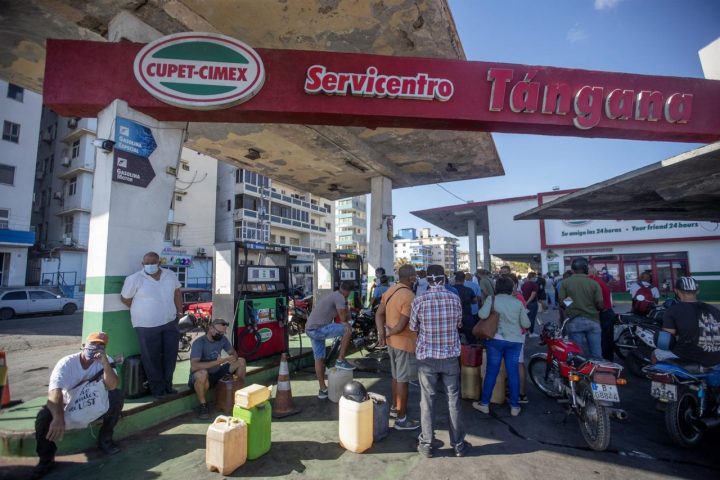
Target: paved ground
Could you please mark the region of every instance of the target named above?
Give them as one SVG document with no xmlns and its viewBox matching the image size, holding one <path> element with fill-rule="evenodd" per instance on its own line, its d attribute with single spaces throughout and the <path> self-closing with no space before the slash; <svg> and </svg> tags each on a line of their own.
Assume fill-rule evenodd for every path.
<svg viewBox="0 0 720 480">
<path fill-rule="evenodd" d="M 507 406 L 495 406 L 490 417 L 474 411 L 467 400 L 463 402 L 464 421 L 473 450 L 468 458 L 458 459 L 451 456 L 448 448 L 446 408 L 438 408 L 437 435 L 443 444 L 434 459 L 422 459 L 414 450 L 416 432 L 391 432 L 389 437 L 374 446 L 362 456 L 345 451 L 337 443 L 337 405 L 316 399 L 317 385 L 309 371 L 293 373 L 292 384 L 296 403 L 302 410 L 301 414 L 273 422 L 273 446 L 268 454 L 241 467 L 233 476 L 264 478 L 288 477 L 293 478 L 400 478 L 413 477 L 428 478 L 521 479 L 544 478 L 570 479 L 587 478 L 719 478 L 720 462 L 717 452 L 720 445 L 720 434 L 716 431 L 707 437 L 707 442 L 698 451 L 686 451 L 674 446 L 665 433 L 662 413 L 655 410 L 647 381 L 630 377 L 630 384 L 621 390 L 622 406 L 628 410 L 631 419 L 624 423 L 613 422 L 610 448 L 605 452 L 592 452 L 585 447 L 576 420 L 572 417 L 564 422 L 563 408 L 543 396 L 529 384 L 528 391 L 530 402 L 519 417 L 510 417 Z M 99 457 L 96 451 L 60 458 L 61 463 L 50 479 L 78 478 L 133 479 L 176 478 L 217 479 L 220 475 L 206 471 L 204 460 L 206 422 L 198 421 L 190 414 L 122 442 L 123 453 L 111 458 Z M 26 478 L 34 459 L 0 459 L 0 479 Z M 378 374 L 361 373 L 357 374 L 370 390 L 385 394 L 389 393 L 389 374 L 382 372 Z M 417 418 L 419 391 L 412 388 L 410 414 Z M 9 337 L 4 321 L 0 326 L 0 342 L 4 345 Z M 540 349 L 536 346 L 528 345 L 527 356 Z M 77 336 L 71 351 L 80 343 Z M 47 370 L 41 376 L 47 382 Z"/>
</svg>

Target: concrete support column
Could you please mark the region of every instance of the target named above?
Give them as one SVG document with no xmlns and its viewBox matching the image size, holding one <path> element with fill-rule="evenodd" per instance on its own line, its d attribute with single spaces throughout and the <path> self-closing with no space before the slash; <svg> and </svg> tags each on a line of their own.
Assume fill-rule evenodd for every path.
<svg viewBox="0 0 720 480">
<path fill-rule="evenodd" d="M 483 253 L 483 268 L 487 270 L 491 270 L 491 262 L 489 246 L 489 234 L 484 234 L 486 235 L 482 235 Z"/>
<path fill-rule="evenodd" d="M 140 353 L 135 331 L 131 327 L 129 310 L 120 300 L 120 292 L 126 276 L 140 269 L 143 255 L 149 251 L 161 252 L 176 176 L 167 172 L 169 166 L 177 169 L 185 134 L 185 123 L 160 122 L 128 107 L 127 102 L 116 100 L 98 115 L 97 138 L 116 140 L 115 135 L 117 118 L 121 117 L 149 128 L 157 145 L 148 161 L 155 175 L 146 188 L 117 181 L 113 178 L 114 154 L 98 149 L 96 155 L 89 238 L 86 293 L 83 321 L 83 338 L 92 331 L 106 331 L 110 338 L 108 349 L 110 355 L 122 353 L 126 356 Z M 148 175 L 146 167 L 143 175 Z"/>
<path fill-rule="evenodd" d="M 392 181 L 386 177 L 373 177 L 371 181 L 371 208 L 369 225 L 370 229 L 370 236 L 368 250 L 368 283 L 372 282 L 375 277 L 375 268 L 384 267 L 388 275 L 393 275 L 394 251 L 393 237 L 394 235 L 392 217 Z"/>
<path fill-rule="evenodd" d="M 469 267 L 470 273 L 475 274 L 478 267 L 477 262 L 477 245 L 476 220 L 473 218 L 468 219 L 468 227 L 469 249 Z"/>
</svg>

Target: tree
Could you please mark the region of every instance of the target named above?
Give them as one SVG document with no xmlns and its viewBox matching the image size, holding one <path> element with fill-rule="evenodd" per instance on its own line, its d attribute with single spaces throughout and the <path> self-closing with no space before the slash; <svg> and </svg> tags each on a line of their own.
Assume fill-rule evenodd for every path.
<svg viewBox="0 0 720 480">
<path fill-rule="evenodd" d="M 397 272 L 401 266 L 408 264 L 412 264 L 411 263 L 409 259 L 404 257 L 400 257 L 395 260 L 394 265 L 394 271 Z"/>
</svg>

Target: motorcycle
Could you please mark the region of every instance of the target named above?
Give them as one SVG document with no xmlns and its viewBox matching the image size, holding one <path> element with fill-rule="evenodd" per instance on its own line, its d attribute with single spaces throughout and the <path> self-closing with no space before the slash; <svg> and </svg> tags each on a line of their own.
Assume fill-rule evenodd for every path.
<svg viewBox="0 0 720 480">
<path fill-rule="evenodd" d="M 288 308 L 288 334 L 291 336 L 299 335 L 305 331 L 305 327 L 311 310 L 313 297 L 312 295 L 302 298 L 290 298 Z"/>
<path fill-rule="evenodd" d="M 547 396 L 568 405 L 568 414 L 575 414 L 578 420 L 583 438 L 593 450 L 602 451 L 608 447 L 610 439 L 610 414 L 621 420 L 628 418 L 625 411 L 614 406 L 620 402 L 617 386 L 627 384 L 626 379 L 620 377 L 623 367 L 615 363 L 597 359 L 588 359 L 582 356 L 580 347 L 563 336 L 564 327 L 570 319 L 568 317 L 559 328 L 555 323 L 544 324 L 541 336 L 541 345 L 547 345 L 547 352 L 532 355 L 528 365 L 528 374 L 537 388 Z"/>
<path fill-rule="evenodd" d="M 615 352 L 632 374 L 639 377 L 643 377 L 642 368 L 651 364 L 651 354 L 656 349 L 655 338 L 662 327 L 662 317 L 664 310 L 663 306 L 658 306 L 649 312 L 645 317 L 633 314 L 618 314 L 614 328 L 615 344 Z"/>
<path fill-rule="evenodd" d="M 352 312 L 349 322 L 351 329 L 351 345 L 359 349 L 364 349 L 371 353 L 378 347 L 378 336 L 375 321 L 375 309 L 367 308 L 356 313 Z M 341 337 L 336 338 L 326 356 L 326 365 L 331 365 L 337 358 L 340 349 Z"/>
<path fill-rule="evenodd" d="M 675 359 L 647 366 L 642 370 L 651 381 L 650 395 L 665 405 L 665 424 L 669 435 L 675 443 L 683 447 L 694 447 L 700 443 L 704 434 L 708 429 L 720 426 L 720 365 L 712 367 L 704 367 L 699 364 L 685 362 Z"/>
<path fill-rule="evenodd" d="M 212 318 L 208 315 L 199 316 L 189 311 L 178 321 L 178 326 L 180 333 L 179 345 L 178 348 L 179 352 L 187 352 L 191 350 L 192 337 L 190 333 L 199 329 L 207 333 Z"/>
</svg>

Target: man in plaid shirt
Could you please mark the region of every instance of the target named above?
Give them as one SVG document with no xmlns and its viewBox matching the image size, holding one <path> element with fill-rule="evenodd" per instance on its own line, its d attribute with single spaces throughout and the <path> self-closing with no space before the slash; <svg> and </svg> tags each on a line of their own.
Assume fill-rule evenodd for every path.
<svg viewBox="0 0 720 480">
<path fill-rule="evenodd" d="M 416 351 L 418 374 L 421 390 L 421 423 L 422 431 L 419 437 L 418 451 L 427 458 L 432 457 L 433 425 L 433 402 L 439 380 L 444 387 L 448 400 L 450 427 L 450 440 L 456 456 L 464 457 L 471 445 L 464 440 L 465 434 L 461 419 L 460 402 L 460 371 L 459 362 L 460 350 L 459 329 L 462 325 L 462 307 L 458 296 L 445 289 L 444 285 L 445 279 L 444 268 L 440 265 L 430 265 L 427 270 L 428 290 L 424 295 L 416 297 L 412 304 L 410 323 L 410 329 L 418 332 Z"/>
</svg>

